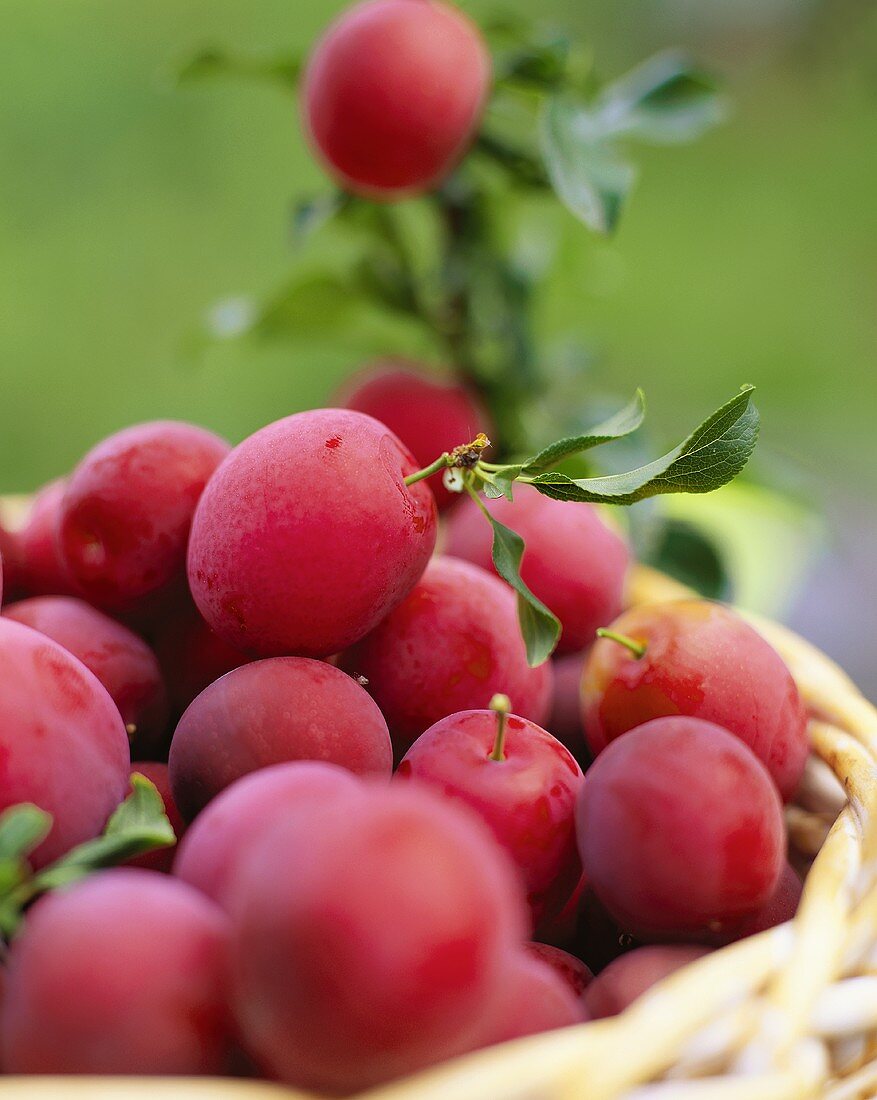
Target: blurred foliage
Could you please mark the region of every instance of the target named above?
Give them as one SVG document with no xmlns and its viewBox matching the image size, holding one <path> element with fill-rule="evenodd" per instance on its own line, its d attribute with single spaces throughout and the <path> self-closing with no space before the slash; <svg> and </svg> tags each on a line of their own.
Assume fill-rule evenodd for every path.
<svg viewBox="0 0 877 1100">
<path fill-rule="evenodd" d="M 329 346 L 307 330 L 307 309 L 300 311 L 302 337 L 295 351 L 269 345 L 243 355 L 229 344 L 195 367 L 179 352 L 195 318 L 219 300 L 269 292 L 286 276 L 295 198 L 326 186 L 307 154 L 283 80 L 192 83 L 183 94 L 172 91 L 171 67 L 194 50 L 226 43 L 248 56 L 277 57 L 279 43 L 303 50 L 339 3 L 275 0 L 153 0 L 148 13 L 128 0 L 6 0 L 0 54 L 0 145 L 5 153 L 0 188 L 0 349 L 3 403 L 0 447 L 0 489 L 29 488 L 68 467 L 94 439 L 126 423 L 160 414 L 194 418 L 237 438 L 276 415 L 322 401 L 364 350 L 379 353 L 390 338 L 413 352 L 439 354 L 418 332 L 393 320 L 356 317 L 360 331 Z M 659 426 L 669 435 L 743 378 L 756 382 L 771 444 L 872 490 L 877 482 L 870 442 L 877 387 L 874 302 L 877 152 L 872 139 L 877 112 L 873 4 L 716 3 L 711 0 L 576 5 L 548 0 L 541 8 L 586 37 L 601 78 L 621 74 L 645 54 L 679 42 L 723 71 L 737 109 L 732 121 L 686 151 L 644 150 L 639 190 L 614 242 L 596 242 L 559 211 L 545 208 L 536 241 L 531 230 L 510 243 L 538 269 L 540 242 L 556 243 L 561 266 L 540 284 L 540 346 L 547 348 L 570 331 L 600 353 L 585 383 L 597 391 L 627 392 L 646 385 Z M 487 17 L 497 5 L 472 2 L 473 14 Z M 311 286 L 312 302 L 327 303 L 326 286 Z"/>
</svg>

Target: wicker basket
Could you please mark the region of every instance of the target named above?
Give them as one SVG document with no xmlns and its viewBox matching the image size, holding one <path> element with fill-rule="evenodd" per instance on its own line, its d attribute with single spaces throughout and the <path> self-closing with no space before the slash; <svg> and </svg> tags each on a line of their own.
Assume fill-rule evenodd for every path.
<svg viewBox="0 0 877 1100">
<path fill-rule="evenodd" d="M 411 1079 L 364 1093 L 358 1100 L 611 1100 L 804 1100 L 862 1100 L 877 1093 L 877 712 L 830 660 L 786 629 L 753 616 L 746 616 L 787 661 L 810 711 L 813 752 L 796 805 L 788 807 L 787 816 L 794 861 L 809 872 L 796 920 L 724 948 L 672 975 L 620 1016 L 519 1041 L 440 1066 Z M 260 1082 L 204 1080 L 0 1078 L 0 1095 L 28 1100 L 207 1100 L 314 1100 L 303 1093 Z M 639 604 L 692 595 L 687 589 L 650 570 L 639 567 L 631 582 L 630 603 Z"/>
</svg>

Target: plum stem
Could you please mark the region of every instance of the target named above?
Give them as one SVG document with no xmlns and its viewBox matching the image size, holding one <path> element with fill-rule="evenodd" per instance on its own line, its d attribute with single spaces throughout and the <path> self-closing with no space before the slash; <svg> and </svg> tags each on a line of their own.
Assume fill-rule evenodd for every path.
<svg viewBox="0 0 877 1100">
<path fill-rule="evenodd" d="M 449 468 L 451 457 L 449 453 L 444 453 L 430 465 L 404 478 L 404 482 L 406 486 L 410 486 L 428 478 L 445 469 Z"/>
<path fill-rule="evenodd" d="M 628 636 L 609 629 L 600 628 L 596 632 L 598 637 L 613 641 L 627 648 L 638 660 L 643 658 L 647 651 L 647 644 L 637 641 Z"/>
<path fill-rule="evenodd" d="M 430 465 L 404 478 L 405 485 L 410 486 L 439 472 L 446 469 L 458 469 L 469 470 L 479 465 L 482 452 L 492 444 L 485 434 L 481 433 L 473 440 L 457 447 L 453 451 L 444 453 Z"/>
<path fill-rule="evenodd" d="M 507 695 L 497 694 L 491 699 L 489 707 L 496 715 L 496 735 L 493 747 L 488 759 L 500 762 L 505 761 L 504 743 L 508 716 L 511 711 L 511 702 Z"/>
</svg>

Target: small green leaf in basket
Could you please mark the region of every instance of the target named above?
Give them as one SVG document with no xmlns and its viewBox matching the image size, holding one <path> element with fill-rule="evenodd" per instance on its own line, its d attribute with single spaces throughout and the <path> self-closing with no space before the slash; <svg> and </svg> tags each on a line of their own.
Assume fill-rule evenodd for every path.
<svg viewBox="0 0 877 1100">
<path fill-rule="evenodd" d="M 97 870 L 117 865 L 135 856 L 151 851 L 172 846 L 177 840 L 166 814 L 161 796 L 155 787 L 146 777 L 136 773 L 131 778 L 132 792 L 111 817 L 102 836 L 74 848 L 59 860 L 34 877 L 35 892 L 41 892 L 78 881 Z"/>
<path fill-rule="evenodd" d="M 0 815 L 0 861 L 23 861 L 46 838 L 52 827 L 52 816 L 29 802 L 10 807 Z"/>
<path fill-rule="evenodd" d="M 759 415 L 752 401 L 753 387 L 745 386 L 741 392 L 706 419 L 687 439 L 661 458 L 645 466 L 623 473 L 591 478 L 573 479 L 557 472 L 546 472 L 528 480 L 542 493 L 559 500 L 627 505 L 646 498 L 668 493 L 708 493 L 731 481 L 746 465 L 756 445 L 759 428 Z"/>
</svg>

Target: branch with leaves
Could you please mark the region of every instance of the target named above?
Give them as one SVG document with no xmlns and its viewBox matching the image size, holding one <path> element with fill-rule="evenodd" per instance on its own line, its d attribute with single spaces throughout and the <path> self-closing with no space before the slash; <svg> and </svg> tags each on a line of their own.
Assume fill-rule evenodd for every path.
<svg viewBox="0 0 877 1100">
<path fill-rule="evenodd" d="M 603 235 L 615 231 L 637 174 L 629 149 L 637 143 L 677 144 L 694 140 L 725 117 L 728 105 L 713 81 L 693 60 L 676 51 L 663 52 L 614 82 L 599 81 L 590 52 L 564 32 L 529 18 L 506 16 L 482 27 L 493 57 L 494 84 L 481 129 L 468 156 L 451 177 L 426 197 L 387 206 L 334 190 L 296 203 L 291 228 L 299 269 L 286 284 L 263 299 L 237 299 L 211 311 L 206 339 L 250 338 L 295 340 L 325 332 L 336 340 L 365 313 L 405 326 L 435 358 L 443 359 L 489 405 L 503 454 L 525 453 L 542 444 L 547 429 L 533 414 L 540 401 L 551 402 L 553 377 L 543 365 L 548 357 L 535 335 L 533 317 L 539 287 L 553 261 L 550 242 L 542 240 L 543 254 L 534 270 L 510 241 L 530 215 L 518 203 L 553 193 L 586 228 Z M 291 53 L 253 60 L 212 48 L 185 59 L 176 69 L 177 81 L 185 84 L 221 76 L 262 81 L 296 95 L 304 59 Z M 358 243 L 352 258 L 338 269 L 334 228 Z M 555 400 L 550 419 L 573 426 L 587 409 L 568 410 L 562 400 Z"/>
</svg>

